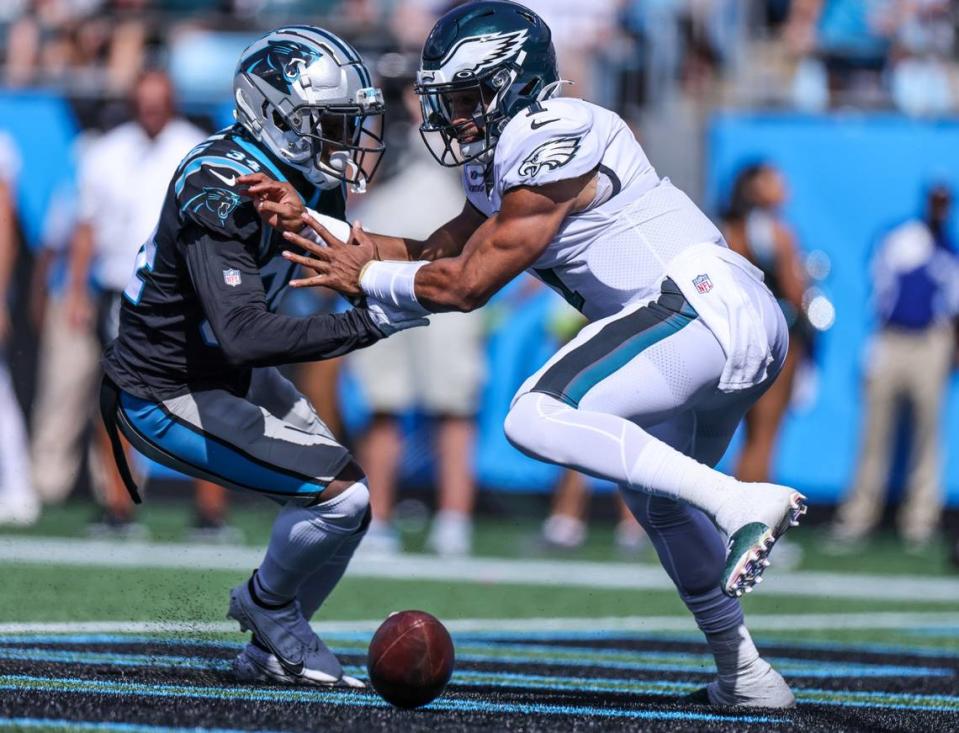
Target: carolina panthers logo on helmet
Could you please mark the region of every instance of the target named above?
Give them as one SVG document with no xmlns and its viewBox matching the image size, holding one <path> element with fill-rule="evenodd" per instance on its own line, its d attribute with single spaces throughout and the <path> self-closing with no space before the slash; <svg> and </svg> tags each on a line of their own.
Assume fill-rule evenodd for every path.
<svg viewBox="0 0 959 733">
<path fill-rule="evenodd" d="M 552 170 L 564 166 L 572 160 L 580 146 L 581 136 L 551 139 L 537 146 L 521 163 L 518 170 L 519 175 L 525 177 L 535 177 L 544 168 Z"/>
<path fill-rule="evenodd" d="M 526 28 L 511 32 L 493 33 L 467 37 L 455 44 L 441 61 L 440 68 L 444 70 L 446 77 L 451 78 L 476 75 L 511 60 L 520 54 L 528 34 Z"/>
<path fill-rule="evenodd" d="M 291 83 L 300 77 L 302 72 L 320 57 L 317 51 L 306 46 L 292 41 L 270 41 L 267 46 L 254 54 L 246 61 L 245 72 L 256 75 L 281 92 L 285 93 L 289 91 Z"/>
</svg>

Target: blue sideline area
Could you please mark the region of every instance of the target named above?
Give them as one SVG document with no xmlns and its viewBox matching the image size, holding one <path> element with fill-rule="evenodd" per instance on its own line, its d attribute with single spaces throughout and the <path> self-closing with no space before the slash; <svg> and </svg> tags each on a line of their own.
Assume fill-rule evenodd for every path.
<svg viewBox="0 0 959 733">
<path fill-rule="evenodd" d="M 805 250 L 821 249 L 830 255 L 833 270 L 824 285 L 838 312 L 836 326 L 819 340 L 815 368 L 804 383 L 803 400 L 787 419 L 776 467 L 776 478 L 803 488 L 814 502 L 832 502 L 845 490 L 854 468 L 860 431 L 861 378 L 871 324 L 867 262 L 881 232 L 918 211 L 923 186 L 932 180 L 947 180 L 959 190 L 959 121 L 924 122 L 877 115 L 805 117 L 788 114 L 720 114 L 710 124 L 706 195 L 711 215 L 716 213 L 738 167 L 760 159 L 772 161 L 786 173 L 793 195 L 787 213 Z M 511 491 L 549 491 L 560 471 L 524 457 L 507 444 L 501 426 L 513 391 L 556 349 L 548 325 L 558 305 L 558 298 L 544 289 L 532 292 L 516 283 L 495 298 L 486 311 L 489 334 L 488 373 L 497 376 L 485 388 L 480 415 L 476 465 L 481 485 Z M 23 163 L 18 189 L 19 210 L 28 247 L 39 245 L 48 203 L 72 184 L 75 172 L 70 148 L 78 129 L 67 104 L 56 96 L 39 92 L 0 93 L 0 129 L 8 132 L 17 144 Z M 429 476 L 429 424 L 415 415 L 403 419 L 410 439 L 403 474 L 412 480 Z M 368 417 L 359 389 L 348 373 L 343 377 L 342 402 L 347 424 L 355 433 Z M 948 426 L 944 446 L 959 444 L 959 380 L 954 379 L 944 414 Z M 959 505 L 959 456 L 954 450 L 946 468 L 950 502 Z M 722 466 L 730 468 L 735 442 Z M 225 108 L 216 121 L 228 124 Z M 953 221 L 959 241 L 959 218 Z"/>
</svg>

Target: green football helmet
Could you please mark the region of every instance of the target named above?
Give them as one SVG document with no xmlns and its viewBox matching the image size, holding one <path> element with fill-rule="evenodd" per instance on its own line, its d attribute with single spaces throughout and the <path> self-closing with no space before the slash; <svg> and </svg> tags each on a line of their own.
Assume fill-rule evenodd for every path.
<svg viewBox="0 0 959 733">
<path fill-rule="evenodd" d="M 485 0 L 465 4 L 450 11 L 439 19 L 426 40 L 415 87 L 421 103 L 423 118 L 421 133 L 433 156 L 444 166 L 457 166 L 474 160 L 487 161 L 508 121 L 521 111 L 552 96 L 560 85 L 550 30 L 540 17 L 522 5 L 502 0 Z"/>
</svg>

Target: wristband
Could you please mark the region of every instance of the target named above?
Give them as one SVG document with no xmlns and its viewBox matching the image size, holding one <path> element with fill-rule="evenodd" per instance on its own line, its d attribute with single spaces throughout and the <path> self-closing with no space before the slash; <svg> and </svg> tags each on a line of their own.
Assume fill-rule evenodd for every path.
<svg viewBox="0 0 959 733">
<path fill-rule="evenodd" d="M 309 216 L 329 231 L 334 236 L 344 242 L 348 242 L 350 238 L 351 228 L 350 224 L 344 221 L 318 212 L 312 209 L 308 208 L 306 210 Z M 301 235 L 322 246 L 326 247 L 326 242 L 313 229 L 308 226 L 304 226 Z"/>
<path fill-rule="evenodd" d="M 415 294 L 414 284 L 416 274 L 420 268 L 428 264 L 428 261 L 370 261 L 363 268 L 360 274 L 359 284 L 364 293 L 378 300 L 396 307 L 414 315 L 425 315 L 430 312 L 419 304 Z"/>
</svg>

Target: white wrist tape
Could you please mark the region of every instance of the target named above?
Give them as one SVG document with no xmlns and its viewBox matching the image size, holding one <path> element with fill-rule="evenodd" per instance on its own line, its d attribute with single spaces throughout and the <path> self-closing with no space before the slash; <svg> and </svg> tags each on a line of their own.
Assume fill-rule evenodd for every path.
<svg viewBox="0 0 959 733">
<path fill-rule="evenodd" d="M 359 284 L 364 293 L 413 315 L 425 315 L 430 313 L 419 304 L 415 294 L 414 284 L 416 274 L 420 268 L 426 265 L 428 261 L 369 261 L 362 270 Z"/>
<path fill-rule="evenodd" d="M 349 242 L 351 227 L 349 223 L 307 208 L 306 210 L 310 217 L 316 221 L 329 231 L 334 236 L 344 242 Z M 308 226 L 303 227 L 302 236 L 322 246 L 326 246 L 325 242 L 313 229 Z"/>
</svg>

